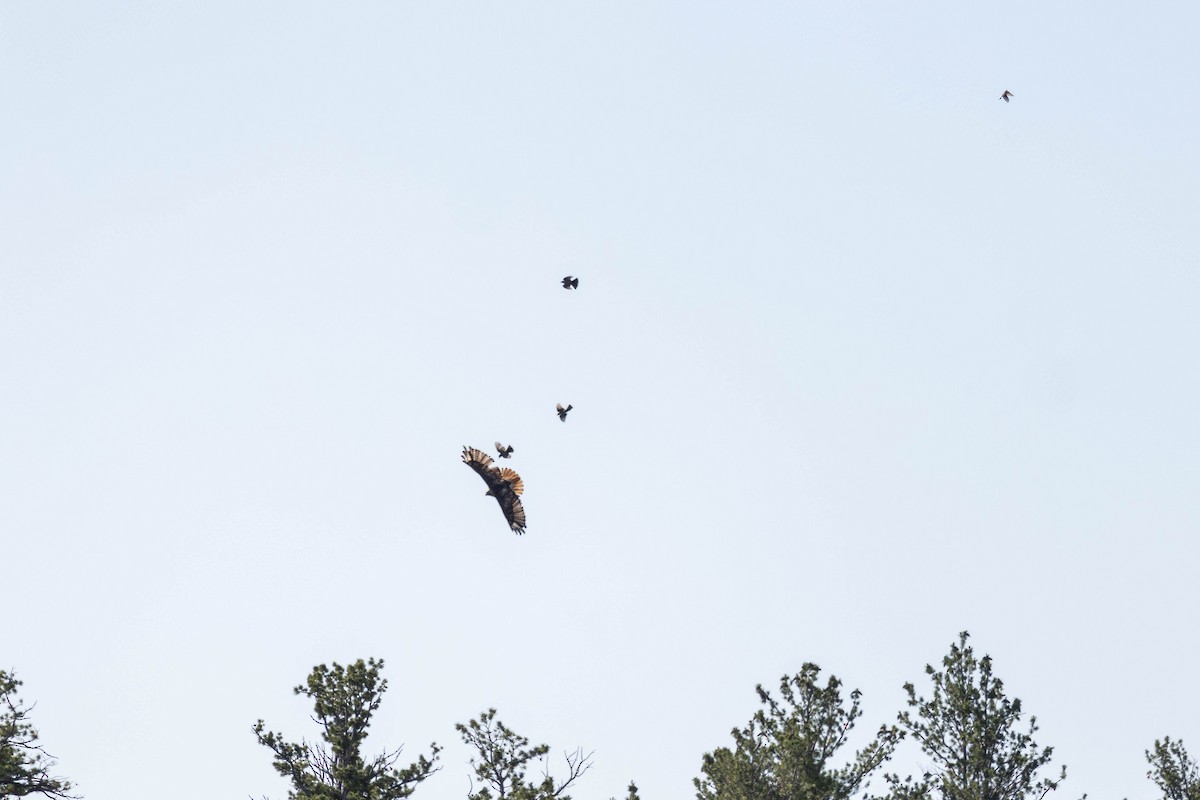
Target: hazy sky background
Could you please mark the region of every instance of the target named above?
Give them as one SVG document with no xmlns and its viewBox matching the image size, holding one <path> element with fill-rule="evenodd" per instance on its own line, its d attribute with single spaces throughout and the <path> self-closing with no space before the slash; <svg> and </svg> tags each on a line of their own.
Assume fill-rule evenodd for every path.
<svg viewBox="0 0 1200 800">
<path fill-rule="evenodd" d="M 390 685 L 367 748 L 444 744 L 443 767 L 414 797 L 458 798 L 468 790 L 466 754 L 452 728 L 488 707 L 535 742 L 597 750 L 577 800 L 619 797 L 632 776 L 648 800 L 688 798 L 702 758 L 757 709 L 753 688 L 813 661 L 864 691 L 864 732 L 893 719 L 911 682 L 967 628 L 1071 771 L 1059 798 L 1152 797 L 1142 751 L 1166 733 L 1200 751 L 1198 587 L 1200 156 L 1195 96 L 1200 12 L 1193 3 L 589 2 L 77 3 L 0 1 L 0 539 L 6 613 L 0 665 L 18 672 L 46 747 L 89 800 L 203 800 L 287 795 L 250 729 L 257 718 L 294 738 L 315 736 L 307 702 L 290 694 L 314 664 L 383 656 Z M 528 535 L 517 539 L 459 452 L 510 440 L 527 489 Z M 906 750 L 890 768 L 919 775 L 927 762 Z M 563 425 L 553 404 L 576 405 Z"/>
</svg>

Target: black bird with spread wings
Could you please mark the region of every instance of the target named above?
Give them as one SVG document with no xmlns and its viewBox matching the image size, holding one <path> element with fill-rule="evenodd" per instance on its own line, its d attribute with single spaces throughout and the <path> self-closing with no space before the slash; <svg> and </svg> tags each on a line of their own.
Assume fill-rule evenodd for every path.
<svg viewBox="0 0 1200 800">
<path fill-rule="evenodd" d="M 494 443 L 500 458 L 511 458 L 514 449 L 512 445 L 503 445 L 498 441 Z"/>
<path fill-rule="evenodd" d="M 464 446 L 462 460 L 483 479 L 488 488 L 485 494 L 495 497 L 500 506 L 511 529 L 518 535 L 525 533 L 526 519 L 524 509 L 519 497 L 523 492 L 523 483 L 519 475 L 510 468 L 497 468 L 489 455 L 477 449 Z"/>
<path fill-rule="evenodd" d="M 557 403 L 556 406 L 557 413 L 561 421 L 565 422 L 567 417 L 568 412 L 572 410 L 573 406 L 569 404 L 564 408 L 561 403 Z"/>
<path fill-rule="evenodd" d="M 567 275 L 562 280 L 563 289 L 578 289 L 579 280 L 577 277 Z"/>
<path fill-rule="evenodd" d="M 999 99 L 1003 100 L 1007 103 L 1010 102 L 1010 98 L 1014 96 L 1011 91 L 1005 90 Z"/>
</svg>

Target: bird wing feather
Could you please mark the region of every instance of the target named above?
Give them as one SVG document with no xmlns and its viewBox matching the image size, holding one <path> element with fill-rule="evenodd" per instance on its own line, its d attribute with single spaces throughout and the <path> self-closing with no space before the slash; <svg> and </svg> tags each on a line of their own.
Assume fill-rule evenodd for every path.
<svg viewBox="0 0 1200 800">
<path fill-rule="evenodd" d="M 465 463 L 480 475 L 491 489 L 493 482 L 498 482 L 499 470 L 495 469 L 493 459 L 485 453 L 475 448 L 464 447 L 462 459 Z"/>
<path fill-rule="evenodd" d="M 526 525 L 526 518 L 522 503 L 519 498 L 512 494 L 507 494 L 505 500 L 497 498 L 499 502 L 511 529 L 519 535 L 524 533 Z"/>
</svg>

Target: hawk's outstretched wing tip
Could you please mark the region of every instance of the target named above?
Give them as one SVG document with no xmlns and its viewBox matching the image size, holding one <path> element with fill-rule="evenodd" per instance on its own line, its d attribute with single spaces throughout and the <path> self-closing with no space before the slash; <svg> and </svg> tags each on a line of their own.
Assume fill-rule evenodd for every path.
<svg viewBox="0 0 1200 800">
<path fill-rule="evenodd" d="M 476 448 L 464 446 L 462 458 L 463 462 L 474 469 L 482 475 L 486 471 L 490 470 L 494 464 L 493 459 L 484 452 Z"/>
<path fill-rule="evenodd" d="M 505 509 L 505 515 L 509 522 L 511 530 L 518 535 L 524 535 L 527 524 L 525 513 L 520 499 L 513 496 L 511 506 Z"/>
</svg>

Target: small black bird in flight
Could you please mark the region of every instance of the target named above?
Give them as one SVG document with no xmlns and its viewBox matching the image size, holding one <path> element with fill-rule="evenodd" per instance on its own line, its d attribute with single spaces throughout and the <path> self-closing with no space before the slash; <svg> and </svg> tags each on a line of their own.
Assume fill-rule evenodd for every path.
<svg viewBox="0 0 1200 800">
<path fill-rule="evenodd" d="M 1010 102 L 1010 97 L 1015 96 L 1011 91 L 1005 90 L 999 99 L 1003 99 L 1006 103 Z"/>
<path fill-rule="evenodd" d="M 569 404 L 564 408 L 560 403 L 556 404 L 557 413 L 561 421 L 565 422 L 567 417 L 567 413 L 572 410 L 573 406 Z"/>
<path fill-rule="evenodd" d="M 514 451 L 513 447 L 510 445 L 506 447 L 498 441 L 494 443 L 500 458 L 511 458 L 511 456 Z"/>
<path fill-rule="evenodd" d="M 562 279 L 562 284 L 564 289 L 577 289 L 579 282 L 578 278 L 568 275 Z"/>
</svg>

